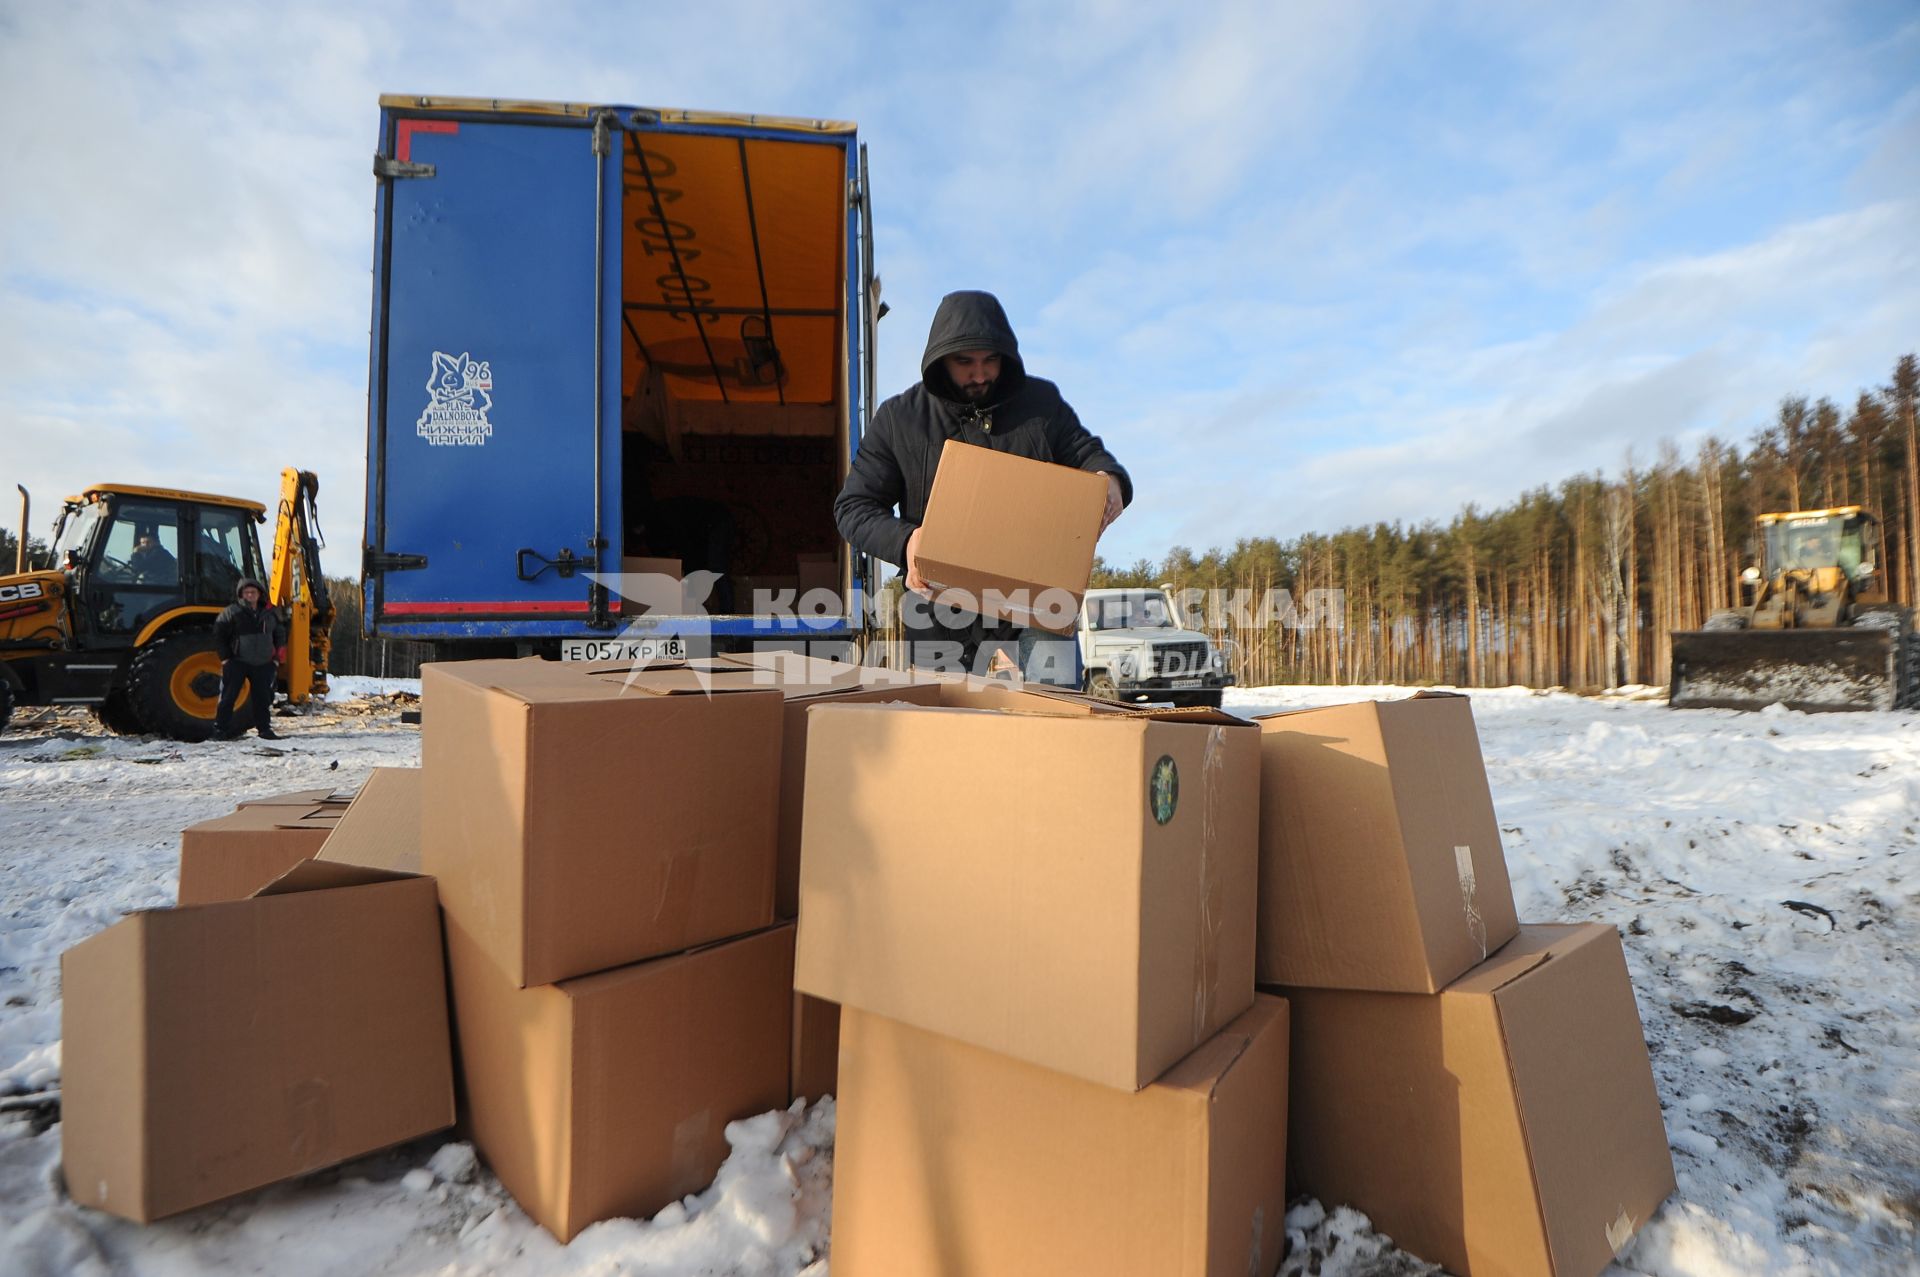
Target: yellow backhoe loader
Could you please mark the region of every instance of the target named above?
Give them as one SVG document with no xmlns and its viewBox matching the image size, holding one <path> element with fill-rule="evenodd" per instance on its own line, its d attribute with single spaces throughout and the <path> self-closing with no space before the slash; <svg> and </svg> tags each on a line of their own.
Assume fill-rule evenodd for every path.
<svg viewBox="0 0 1920 1277">
<path fill-rule="evenodd" d="M 1713 613 L 1702 630 L 1672 634 L 1671 707 L 1758 709 L 1777 702 L 1804 711 L 1881 710 L 1920 706 L 1920 642 L 1916 642 L 1913 608 L 1890 604 L 1878 559 L 1880 540 L 1878 520 L 1856 505 L 1828 509 L 1764 514 L 1757 519 L 1764 566 L 1748 567 L 1742 575 L 1743 607 Z"/>
<path fill-rule="evenodd" d="M 112 731 L 201 741 L 212 734 L 221 677 L 212 624 L 245 577 L 265 582 L 269 601 L 288 622 L 287 658 L 279 670 L 279 687 L 296 706 L 324 693 L 334 611 L 320 570 L 315 474 L 285 469 L 275 519 L 272 563 L 263 569 L 257 525 L 266 521 L 266 507 L 243 499 L 136 485 L 102 484 L 66 500 L 55 527 L 51 564 L 30 571 L 26 555 L 28 507 L 23 494 L 19 556 L 13 575 L 0 576 L 0 729 L 16 706 L 85 705 Z"/>
</svg>

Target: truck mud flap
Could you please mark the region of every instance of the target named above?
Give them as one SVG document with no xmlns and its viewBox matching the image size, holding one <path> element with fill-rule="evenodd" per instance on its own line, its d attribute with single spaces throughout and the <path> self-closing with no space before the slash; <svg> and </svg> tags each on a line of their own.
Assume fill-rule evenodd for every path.
<svg viewBox="0 0 1920 1277">
<path fill-rule="evenodd" d="M 1777 702 L 1805 712 L 1893 710 L 1898 696 L 1898 651 L 1893 632 L 1877 629 L 1838 628 L 1675 632 L 1672 636 L 1672 669 L 1669 705 L 1675 708 L 1759 709 Z"/>
</svg>

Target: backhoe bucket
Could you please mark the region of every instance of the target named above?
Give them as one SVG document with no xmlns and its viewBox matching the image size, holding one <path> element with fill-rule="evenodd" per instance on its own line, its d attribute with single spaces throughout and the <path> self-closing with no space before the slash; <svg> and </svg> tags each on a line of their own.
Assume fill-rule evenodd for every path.
<svg viewBox="0 0 1920 1277">
<path fill-rule="evenodd" d="M 1671 707 L 1757 709 L 1776 703 L 1806 712 L 1892 710 L 1899 700 L 1899 634 L 1885 629 L 1859 628 L 1796 629 L 1675 632 L 1672 637 Z"/>
</svg>

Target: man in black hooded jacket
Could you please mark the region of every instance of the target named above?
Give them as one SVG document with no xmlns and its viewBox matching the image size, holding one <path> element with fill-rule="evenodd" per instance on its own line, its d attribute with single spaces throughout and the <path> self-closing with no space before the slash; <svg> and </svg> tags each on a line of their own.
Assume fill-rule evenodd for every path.
<svg viewBox="0 0 1920 1277">
<path fill-rule="evenodd" d="M 261 739 L 276 739 L 269 716 L 275 689 L 276 660 L 287 639 L 277 612 L 267 604 L 265 592 L 258 581 L 243 578 L 236 588 L 236 601 L 223 610 L 213 625 L 217 652 L 221 662 L 221 687 L 216 710 L 215 737 L 228 740 L 244 734 L 245 728 L 233 731 L 232 716 L 235 703 L 245 688 L 251 687 L 250 708 L 256 733 Z"/>
<path fill-rule="evenodd" d="M 1026 374 L 1015 335 L 998 299 L 983 291 L 948 293 L 935 313 L 922 361 L 922 381 L 881 404 L 864 436 L 835 506 L 836 524 L 851 546 L 904 569 L 908 589 L 923 592 L 928 588 L 917 567 L 917 539 L 943 446 L 948 439 L 1103 474 L 1109 483 L 1103 531 L 1133 499 L 1131 479 L 1098 438 L 1088 432 L 1052 382 Z M 1014 626 L 990 626 L 977 619 L 956 627 L 942 625 L 923 607 L 908 607 L 904 613 L 916 645 L 915 664 L 937 663 L 956 650 L 970 671 L 982 641 L 1008 639 L 1019 633 Z M 930 640 L 943 646 L 930 652 L 922 646 Z"/>
</svg>

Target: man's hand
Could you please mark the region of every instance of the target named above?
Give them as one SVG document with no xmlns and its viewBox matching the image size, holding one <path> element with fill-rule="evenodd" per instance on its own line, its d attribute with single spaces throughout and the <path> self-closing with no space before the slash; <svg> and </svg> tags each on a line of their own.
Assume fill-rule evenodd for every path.
<svg viewBox="0 0 1920 1277">
<path fill-rule="evenodd" d="M 922 530 L 916 527 L 911 534 L 906 545 L 906 585 L 908 589 L 931 598 L 931 588 L 920 572 L 918 561 L 918 546 Z"/>
<path fill-rule="evenodd" d="M 1107 498 L 1101 528 L 1102 533 L 1120 516 L 1124 509 L 1123 493 L 1118 478 L 1106 472 L 1096 472 L 1107 480 Z"/>
</svg>

